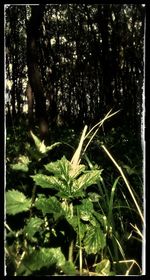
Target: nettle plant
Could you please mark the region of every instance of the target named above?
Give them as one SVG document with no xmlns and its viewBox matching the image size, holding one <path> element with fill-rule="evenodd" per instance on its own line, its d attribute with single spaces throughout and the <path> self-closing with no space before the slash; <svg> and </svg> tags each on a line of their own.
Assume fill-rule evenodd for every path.
<svg viewBox="0 0 150 280">
<path fill-rule="evenodd" d="M 115 258 L 111 256 L 109 245 L 106 243 L 109 238 L 112 242 L 115 253 L 117 249 L 124 258 L 124 253 L 118 238 L 114 231 L 114 222 L 112 213 L 113 209 L 113 203 L 115 190 L 120 177 L 116 179 L 112 187 L 110 194 L 106 191 L 102 176 L 102 170 L 90 163 L 90 170 L 86 164 L 81 164 L 81 160 L 84 155 L 87 148 L 98 130 L 105 120 L 115 114 L 110 111 L 103 120 L 96 125 L 86 134 L 87 130 L 87 125 L 83 130 L 78 147 L 70 161 L 64 156 L 58 160 L 44 165 L 45 172 L 35 171 L 35 174 L 30 176 L 35 181 L 31 198 L 27 197 L 24 193 L 14 189 L 6 191 L 6 211 L 8 215 L 16 215 L 17 220 L 17 213 L 28 213 L 28 217 L 24 219 L 24 227 L 16 231 L 12 230 L 8 224 L 5 224 L 7 231 L 6 239 L 13 237 L 13 244 L 6 244 L 6 255 L 12 262 L 14 266 L 14 276 L 45 275 L 116 275 L 111 266 Z M 47 152 L 58 145 L 60 143 L 56 143 L 49 147 L 47 147 L 31 132 L 34 141 L 39 153 L 39 158 Z M 133 259 L 131 262 L 126 261 L 126 275 L 128 275 L 131 267 L 135 264 L 141 269 Z M 83 150 L 83 145 L 86 138 L 89 141 Z M 30 161 L 24 161 L 24 165 L 28 165 Z M 87 163 L 89 160 L 86 154 Z M 88 137 L 92 132 L 92 137 Z M 116 259 L 118 255 L 116 252 Z M 119 260 L 115 259 L 118 263 Z"/>
</svg>

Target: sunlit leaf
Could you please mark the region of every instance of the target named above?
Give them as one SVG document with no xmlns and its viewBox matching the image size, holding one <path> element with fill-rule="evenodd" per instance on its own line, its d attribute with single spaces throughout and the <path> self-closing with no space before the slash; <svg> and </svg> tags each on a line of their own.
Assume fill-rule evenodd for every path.
<svg viewBox="0 0 150 280">
<path fill-rule="evenodd" d="M 82 202 L 82 204 L 78 206 L 78 207 L 80 214 L 80 218 L 84 221 L 90 221 L 92 219 L 93 205 L 91 201 L 87 199 L 83 199 Z"/>
<path fill-rule="evenodd" d="M 35 233 L 41 230 L 40 226 L 42 225 L 43 221 L 43 220 L 37 217 L 33 217 L 31 218 L 27 221 L 27 225 L 24 228 L 24 232 L 26 235 L 28 239 L 32 240 L 33 237 Z"/>
<path fill-rule="evenodd" d="M 59 268 L 65 264 L 65 258 L 62 252 L 60 247 L 56 248 L 41 248 L 38 250 L 33 251 L 31 254 L 25 256 L 21 263 L 21 264 L 17 272 L 17 275 L 27 276 L 32 274 L 35 271 L 39 271 L 41 268 L 46 267 L 50 267 L 55 264 Z"/>
<path fill-rule="evenodd" d="M 35 143 L 36 147 L 38 150 L 39 152 L 42 145 L 42 143 L 40 139 L 31 131 L 30 132 L 30 133 Z"/>
<path fill-rule="evenodd" d="M 97 253 L 106 246 L 106 238 L 103 232 L 99 226 L 94 227 L 92 226 L 91 226 L 86 234 L 84 241 L 84 247 L 87 254 L 95 254 Z"/>
<path fill-rule="evenodd" d="M 52 146 L 46 146 L 44 143 L 44 139 L 42 142 L 31 130 L 30 133 L 35 143 L 36 147 L 39 152 L 43 154 L 49 151 L 50 151 L 57 146 L 58 146 L 62 143 L 61 142 L 57 142 L 51 145 Z"/>
<path fill-rule="evenodd" d="M 37 174 L 32 176 L 31 176 L 36 184 L 39 186 L 41 186 L 43 188 L 48 188 L 58 190 L 62 188 L 63 186 L 62 187 L 62 182 L 58 179 L 56 178 L 58 177 L 43 175 L 45 174 Z"/>
<path fill-rule="evenodd" d="M 69 176 L 74 179 L 78 177 L 85 169 L 85 165 L 75 165 L 75 166 L 72 164 L 70 165 Z"/>
<path fill-rule="evenodd" d="M 110 274 L 111 265 L 109 260 L 107 259 L 103 259 L 100 263 L 96 265 L 96 269 L 94 270 L 98 273 L 101 273 L 102 275 L 107 276 Z"/>
<path fill-rule="evenodd" d="M 98 194 L 94 192 L 88 192 L 88 194 L 90 201 L 94 202 L 98 202 L 100 200 L 101 196 Z"/>
<path fill-rule="evenodd" d="M 66 179 L 70 178 L 74 179 L 82 173 L 85 169 L 85 165 L 77 165 L 75 166 L 68 161 L 65 157 L 64 155 L 61 159 L 62 160 L 57 160 L 56 162 L 52 162 L 46 165 L 45 166 L 46 170 L 47 170 L 51 173 L 52 173 L 62 179 Z"/>
<path fill-rule="evenodd" d="M 65 274 L 66 275 L 72 276 L 76 275 L 76 271 L 74 263 L 69 261 L 66 261 L 64 265 L 61 266 L 61 268 Z"/>
<path fill-rule="evenodd" d="M 96 184 L 100 177 L 100 171 L 98 170 L 90 170 L 92 171 L 88 171 L 84 174 L 80 176 L 77 180 L 77 185 L 79 189 L 82 188 L 88 188 L 86 187 L 93 185 L 91 184 Z"/>
<path fill-rule="evenodd" d="M 10 164 L 10 166 L 12 169 L 17 171 L 17 170 L 25 172 L 29 171 L 28 170 L 28 165 L 30 161 L 28 157 L 29 156 L 20 155 L 18 158 L 18 162 L 14 164 Z"/>
<path fill-rule="evenodd" d="M 14 170 L 19 171 L 28 172 L 28 165 L 23 163 L 19 163 L 21 162 L 15 164 L 11 164 L 10 167 Z"/>
<path fill-rule="evenodd" d="M 47 146 L 46 148 L 46 152 L 50 151 L 56 147 L 62 144 L 61 142 L 57 142 L 51 145 L 52 146 Z"/>
<path fill-rule="evenodd" d="M 65 157 L 64 155 L 61 159 L 62 160 L 58 160 L 55 162 L 50 163 L 46 165 L 45 166 L 45 167 L 48 171 L 52 173 L 59 178 L 59 179 L 68 181 L 69 177 L 69 167 L 70 163 Z"/>
<path fill-rule="evenodd" d="M 27 199 L 24 194 L 16 190 L 9 190 L 6 194 L 6 210 L 7 214 L 11 215 L 15 215 L 16 214 L 24 211 L 28 211 L 30 209 L 31 205 L 31 199 Z"/>
<path fill-rule="evenodd" d="M 61 216 L 65 214 L 64 210 L 62 208 L 60 203 L 57 199 L 56 197 L 48 197 L 50 198 L 39 197 L 35 202 L 35 207 L 43 212 L 44 215 L 48 213 L 50 213 L 54 214 L 54 218 L 57 219 Z"/>
</svg>

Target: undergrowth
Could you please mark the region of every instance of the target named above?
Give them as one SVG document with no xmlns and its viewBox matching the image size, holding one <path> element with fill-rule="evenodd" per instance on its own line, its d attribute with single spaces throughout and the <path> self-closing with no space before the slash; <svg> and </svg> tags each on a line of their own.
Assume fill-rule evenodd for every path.
<svg viewBox="0 0 150 280">
<path fill-rule="evenodd" d="M 116 113 L 109 111 L 105 118 L 88 131 L 88 126 L 84 127 L 79 142 L 73 130 L 67 132 L 64 140 L 58 137 L 59 141 L 52 142 L 52 133 L 50 145 L 39 139 L 34 132 L 30 130 L 30 138 L 26 132 L 19 133 L 15 130 L 14 140 L 12 131 L 7 134 L 7 171 L 6 180 L 7 184 L 6 199 L 6 210 L 7 218 L 5 224 L 6 243 L 5 248 L 6 263 L 8 276 L 71 275 L 103 276 L 120 275 L 142 275 L 142 254 L 143 232 L 144 226 L 142 192 L 142 180 L 139 166 L 134 164 L 128 155 L 119 160 L 119 156 L 116 152 L 118 160 L 110 152 L 113 148 L 113 133 L 104 141 L 103 137 L 99 138 L 99 130 L 105 121 Z M 123 134 L 122 139 L 126 139 Z"/>
</svg>

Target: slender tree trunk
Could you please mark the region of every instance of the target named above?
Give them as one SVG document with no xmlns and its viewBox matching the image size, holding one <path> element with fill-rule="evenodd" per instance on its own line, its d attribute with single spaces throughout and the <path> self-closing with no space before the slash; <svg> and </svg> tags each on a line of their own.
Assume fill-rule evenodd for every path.
<svg viewBox="0 0 150 280">
<path fill-rule="evenodd" d="M 107 5 L 103 4 L 105 5 L 99 5 L 98 8 L 98 24 L 99 30 L 101 34 L 102 42 L 102 58 L 103 76 L 103 93 L 105 97 L 105 103 L 106 109 L 108 106 L 108 108 L 112 106 L 113 102 L 112 87 L 111 88 L 112 75 L 110 67 L 109 50 L 109 44 L 108 37 L 109 39 L 108 27 L 109 13 L 110 13 L 108 8 Z"/>
<path fill-rule="evenodd" d="M 40 36 L 39 29 L 42 21 L 43 15 L 43 11 L 41 7 L 39 6 L 32 6 L 31 9 L 31 17 L 27 27 L 27 56 L 28 74 L 29 82 L 33 92 L 34 92 L 35 104 L 35 110 L 36 116 L 39 126 L 41 137 L 42 138 L 44 137 L 48 130 L 48 123 L 46 111 L 46 99 L 44 95 L 43 89 L 41 72 L 39 62 L 39 56 L 38 41 Z"/>
<path fill-rule="evenodd" d="M 34 98 L 32 89 L 29 82 L 28 82 L 27 86 L 26 93 L 28 104 L 28 119 L 29 129 L 32 129 L 33 127 L 33 102 L 34 102 L 33 98 Z"/>
</svg>

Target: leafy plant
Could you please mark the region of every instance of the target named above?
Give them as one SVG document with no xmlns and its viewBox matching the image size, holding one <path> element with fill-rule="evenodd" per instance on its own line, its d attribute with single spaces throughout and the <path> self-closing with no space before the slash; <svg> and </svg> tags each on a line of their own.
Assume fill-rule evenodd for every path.
<svg viewBox="0 0 150 280">
<path fill-rule="evenodd" d="M 144 221 L 140 208 L 121 168 L 119 169 L 117 163 L 113 160 L 122 175 L 115 179 L 111 187 L 105 184 L 103 177 L 103 169 L 97 165 L 93 165 L 86 153 L 87 148 L 103 123 L 104 120 L 95 125 L 87 134 L 87 125 L 83 130 L 78 146 L 70 161 L 63 155 L 60 159 L 44 164 L 39 169 L 35 163 L 31 168 L 32 161 L 30 157 L 21 155 L 17 164 L 12 165 L 13 170 L 20 170 L 26 173 L 32 179 L 33 185 L 32 193 L 29 197 L 21 191 L 13 189 L 7 191 L 6 196 L 6 210 L 9 217 L 17 217 L 19 215 L 24 215 L 24 226 L 18 229 L 13 229 L 6 223 L 7 236 L 6 255 L 14 263 L 14 276 L 45 275 L 113 275 L 122 273 L 128 275 L 135 264 L 141 272 L 141 268 L 135 260 L 126 259 L 126 255 L 124 243 L 128 244 L 130 238 L 125 238 L 124 214 L 120 208 L 125 206 L 128 211 L 133 212 L 130 203 L 127 199 L 122 200 L 118 203 L 117 196 L 120 182 L 122 177 L 126 184 L 137 209 L 137 213 Z M 48 147 L 42 142 L 31 132 L 37 151 L 37 162 L 40 163 L 44 156 L 55 147 L 60 145 L 60 141 Z M 140 229 L 130 223 L 135 232 L 142 238 Z M 112 157 L 103 144 L 102 147 L 109 156 Z M 110 115 L 111 111 L 105 117 L 106 120 Z M 84 164 L 79 162 L 83 159 L 85 160 Z M 35 172 L 30 174 L 30 170 Z"/>
</svg>

